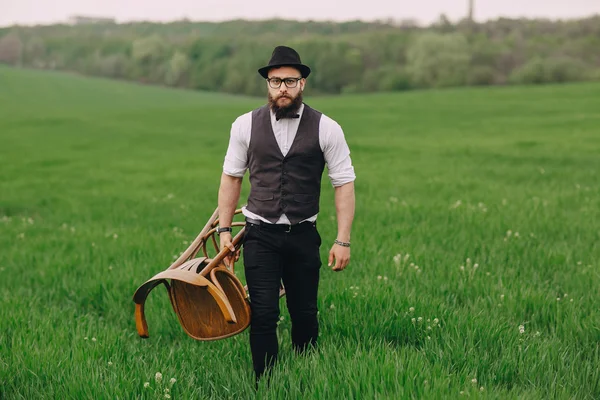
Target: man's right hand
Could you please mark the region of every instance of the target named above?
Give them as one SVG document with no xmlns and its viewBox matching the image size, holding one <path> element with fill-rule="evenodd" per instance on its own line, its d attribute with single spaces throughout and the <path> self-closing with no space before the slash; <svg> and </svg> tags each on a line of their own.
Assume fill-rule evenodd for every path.
<svg viewBox="0 0 600 400">
<path fill-rule="evenodd" d="M 228 256 L 225 257 L 225 261 L 228 266 L 232 266 L 233 262 L 239 260 L 240 254 L 239 250 L 236 251 L 234 246 L 232 242 L 232 237 L 231 233 L 227 232 L 222 232 L 220 235 L 220 248 L 223 249 L 226 247 L 231 251 Z"/>
</svg>

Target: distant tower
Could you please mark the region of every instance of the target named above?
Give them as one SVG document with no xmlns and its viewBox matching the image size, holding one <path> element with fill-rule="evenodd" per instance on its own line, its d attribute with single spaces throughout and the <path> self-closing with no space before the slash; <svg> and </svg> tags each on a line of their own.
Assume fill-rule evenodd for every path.
<svg viewBox="0 0 600 400">
<path fill-rule="evenodd" d="M 474 0 L 469 0 L 468 17 L 469 22 L 471 22 L 471 24 L 474 20 Z"/>
</svg>

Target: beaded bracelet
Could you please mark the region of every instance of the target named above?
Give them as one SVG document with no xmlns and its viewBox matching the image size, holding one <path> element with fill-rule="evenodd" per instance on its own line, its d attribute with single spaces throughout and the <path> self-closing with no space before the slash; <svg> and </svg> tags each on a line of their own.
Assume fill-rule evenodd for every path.
<svg viewBox="0 0 600 400">
<path fill-rule="evenodd" d="M 334 243 L 344 247 L 350 247 L 350 243 L 348 242 L 342 242 L 336 239 L 335 238 Z"/>
</svg>

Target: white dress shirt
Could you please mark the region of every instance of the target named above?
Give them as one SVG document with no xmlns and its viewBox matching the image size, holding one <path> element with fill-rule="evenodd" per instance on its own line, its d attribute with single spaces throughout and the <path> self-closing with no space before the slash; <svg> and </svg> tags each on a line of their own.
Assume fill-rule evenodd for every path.
<svg viewBox="0 0 600 400">
<path fill-rule="evenodd" d="M 345 139 L 343 131 L 340 125 L 322 113 L 319 126 L 319 141 L 328 169 L 328 175 L 331 183 L 335 188 L 355 180 L 355 175 L 350 156 L 350 151 Z M 223 166 L 223 172 L 228 175 L 240 178 L 244 176 L 248 168 L 247 154 L 251 136 L 252 112 L 248 112 L 237 118 L 232 124 L 229 144 Z M 274 112 L 270 112 L 273 131 L 276 140 L 281 151 L 284 156 L 288 153 L 293 142 L 304 110 L 304 103 L 299 110 L 300 118 L 284 118 L 277 121 Z M 241 211 L 247 217 L 269 222 L 264 218 L 251 212 L 244 206 Z M 289 218 L 283 213 L 276 223 L 281 224 L 290 224 Z M 305 220 L 316 221 L 317 214 Z"/>
</svg>

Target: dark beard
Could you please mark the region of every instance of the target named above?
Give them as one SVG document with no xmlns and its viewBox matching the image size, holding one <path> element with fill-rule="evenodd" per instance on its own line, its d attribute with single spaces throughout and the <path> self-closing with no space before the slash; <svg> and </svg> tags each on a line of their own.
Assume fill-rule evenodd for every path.
<svg viewBox="0 0 600 400">
<path fill-rule="evenodd" d="M 289 118 L 296 115 L 303 102 L 302 92 L 299 92 L 295 98 L 292 98 L 292 102 L 287 106 L 283 107 L 278 106 L 276 101 L 271 95 L 271 93 L 268 93 L 268 99 L 270 108 L 274 112 L 277 119 L 285 118 Z"/>
</svg>

